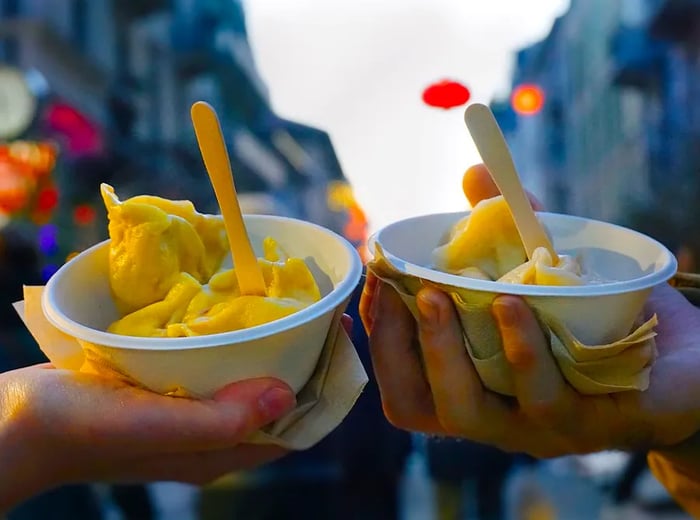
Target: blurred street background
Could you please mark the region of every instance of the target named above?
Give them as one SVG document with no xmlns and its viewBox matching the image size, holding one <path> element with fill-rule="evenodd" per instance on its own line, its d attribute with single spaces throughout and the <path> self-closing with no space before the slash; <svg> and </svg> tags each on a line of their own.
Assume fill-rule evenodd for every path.
<svg viewBox="0 0 700 520">
<path fill-rule="evenodd" d="M 287 215 L 312 221 L 346 236 L 366 259 L 367 235 L 394 220 L 420 213 L 466 209 L 459 185 L 463 171 L 479 159 L 461 120 L 467 101 L 490 102 L 508 139 L 524 183 L 550 210 L 620 223 L 651 234 L 676 252 L 683 270 L 696 271 L 700 250 L 700 57 L 700 0 L 559 0 L 470 2 L 463 0 L 247 0 L 0 0 L 0 365 L 1 372 L 45 360 L 9 304 L 20 299 L 22 284 L 42 284 L 72 255 L 107 237 L 106 218 L 99 196 L 99 183 L 111 183 L 122 198 L 143 193 L 192 200 L 201 212 L 216 212 L 216 202 L 201 161 L 188 115 L 192 103 L 203 98 L 220 113 L 244 212 Z M 540 462 L 464 441 L 427 438 L 395 430 L 383 417 L 376 383 L 372 379 L 347 420 L 318 446 L 246 474 L 232 474 L 203 489 L 169 483 L 140 486 L 83 485 L 61 488 L 29 501 L 10 513 L 8 520 L 99 519 L 484 519 L 687 519 L 646 469 L 645 453 L 605 453 Z M 366 338 L 357 318 L 353 338 L 371 377 Z M 455 102 L 444 81 L 463 97 Z M 355 314 L 359 290 L 349 308 Z"/>
</svg>

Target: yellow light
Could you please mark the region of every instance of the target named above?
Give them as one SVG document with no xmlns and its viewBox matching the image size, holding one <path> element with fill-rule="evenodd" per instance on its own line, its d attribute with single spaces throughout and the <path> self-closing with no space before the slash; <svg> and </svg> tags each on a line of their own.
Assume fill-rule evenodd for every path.
<svg viewBox="0 0 700 520">
<path fill-rule="evenodd" d="M 341 181 L 334 181 L 329 184 L 327 190 L 327 206 L 333 211 L 337 212 L 344 211 L 355 203 L 355 199 L 350 185 Z"/>
</svg>

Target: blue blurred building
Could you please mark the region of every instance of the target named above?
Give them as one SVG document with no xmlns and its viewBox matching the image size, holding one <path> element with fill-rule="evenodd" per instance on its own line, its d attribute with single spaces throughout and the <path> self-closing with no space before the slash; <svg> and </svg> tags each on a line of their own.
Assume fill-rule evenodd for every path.
<svg viewBox="0 0 700 520">
<path fill-rule="evenodd" d="M 218 110 L 245 211 L 284 214 L 316 222 L 345 235 L 348 227 L 356 228 L 358 212 L 330 139 L 327 132 L 283 119 L 272 110 L 264 83 L 259 76 L 249 43 L 243 7 L 239 0 L 49 0 L 0 0 L 0 63 L 19 67 L 33 82 L 41 108 L 28 137 L 47 133 L 47 113 L 58 103 L 71 107 L 95 128 L 104 147 L 77 155 L 66 146 L 62 158 L 70 160 L 72 198 L 84 198 L 96 193 L 100 181 L 112 182 L 123 196 L 146 192 L 173 198 L 190 198 L 201 211 L 215 211 L 215 202 L 202 165 L 188 111 L 195 100 L 209 100 Z M 339 201 L 338 192 L 344 193 L 343 204 L 329 204 L 329 200 Z"/>
<path fill-rule="evenodd" d="M 200 211 L 213 212 L 218 210 L 198 149 L 189 114 L 192 102 L 205 99 L 217 108 L 228 147 L 243 212 L 281 214 L 314 222 L 336 231 L 363 250 L 368 223 L 344 175 L 329 135 L 322 130 L 287 120 L 271 110 L 267 88 L 259 76 L 249 43 L 243 7 L 239 0 L 0 0 L 0 67 L 9 66 L 22 72 L 38 103 L 35 118 L 22 139 L 55 139 L 61 146 L 61 160 L 55 176 L 61 193 L 59 207 L 69 218 L 55 222 L 61 236 L 72 235 L 70 247 L 57 261 L 62 263 L 68 251 L 79 250 L 107 236 L 104 215 L 89 226 L 77 226 L 71 220 L 73 206 L 88 203 L 100 208 L 99 183 L 109 181 L 123 198 L 141 193 L 192 200 Z M 262 505 L 255 494 L 254 506 L 282 509 L 282 495 L 315 509 L 319 489 L 329 507 L 350 511 L 358 507 L 395 509 L 398 480 L 410 439 L 407 433 L 394 429 L 384 420 L 375 383 L 370 384 L 343 427 L 314 449 L 269 466 L 271 473 L 281 473 L 282 488 L 274 499 L 270 492 L 261 492 Z M 44 495 L 28 502 L 10 516 L 11 520 L 42 518 L 101 518 L 105 500 L 96 501 L 89 489 L 80 486 Z M 142 487 L 111 488 L 111 500 L 119 502 L 124 518 L 155 518 L 150 498 Z M 24 353 L 5 365 L 0 357 L 0 371 L 43 360 L 21 323 L 19 331 L 32 345 L 21 344 Z M 366 340 L 359 318 L 355 319 L 356 342 L 367 362 Z M 4 281 L 22 290 L 14 265 L 7 264 Z M 335 488 L 344 486 L 353 491 L 350 506 L 338 502 Z M 0 351 L 10 349 L 0 326 Z M 82 503 L 92 511 L 81 513 L 75 508 Z M 231 490 L 226 488 L 224 502 L 231 504 Z M 356 311 L 358 291 L 349 312 Z"/>
<path fill-rule="evenodd" d="M 517 163 L 527 184 L 553 210 L 621 222 L 631 207 L 647 204 L 669 185 L 683 186 L 694 180 L 698 163 L 698 137 L 700 133 L 700 65 L 697 58 L 700 14 L 700 2 L 689 0 L 572 0 L 569 10 L 556 21 L 546 39 L 518 52 L 512 83 L 514 87 L 523 83 L 535 83 L 545 91 L 546 101 L 540 113 L 528 116 L 515 114 L 507 100 L 495 101 L 494 108 L 509 129 L 508 136 Z"/>
</svg>

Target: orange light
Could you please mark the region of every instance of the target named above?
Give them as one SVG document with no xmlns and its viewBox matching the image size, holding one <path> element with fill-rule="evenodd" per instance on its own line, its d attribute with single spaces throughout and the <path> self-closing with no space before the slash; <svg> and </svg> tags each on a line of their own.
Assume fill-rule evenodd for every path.
<svg viewBox="0 0 700 520">
<path fill-rule="evenodd" d="M 26 176 L 23 175 L 22 168 L 12 163 L 8 162 L 0 161 L 0 210 L 5 213 L 13 213 L 21 211 L 27 204 L 29 197 L 30 183 Z"/>
<path fill-rule="evenodd" d="M 540 112 L 544 105 L 545 101 L 545 95 L 543 90 L 536 85 L 530 84 L 524 84 L 515 88 L 511 97 L 511 104 L 514 111 L 523 116 L 534 115 Z"/>
<path fill-rule="evenodd" d="M 348 219 L 343 228 L 342 232 L 345 238 L 351 241 L 356 247 L 364 262 L 369 261 L 369 255 L 366 247 L 368 223 L 366 216 L 364 212 L 355 199 L 352 189 L 348 183 L 341 181 L 334 181 L 329 184 L 327 194 L 327 203 L 330 210 L 336 212 L 346 212 Z"/>
<path fill-rule="evenodd" d="M 0 157 L 4 159 L 9 159 L 16 163 L 24 165 L 30 169 L 27 174 L 35 178 L 49 174 L 53 169 L 56 159 L 57 151 L 53 144 L 46 142 L 22 141 L 16 141 L 12 143 L 0 145 Z"/>
</svg>

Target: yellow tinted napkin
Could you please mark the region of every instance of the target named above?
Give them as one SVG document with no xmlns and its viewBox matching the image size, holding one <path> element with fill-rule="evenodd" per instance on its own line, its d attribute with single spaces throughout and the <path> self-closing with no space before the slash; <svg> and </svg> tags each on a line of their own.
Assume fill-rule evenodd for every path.
<svg viewBox="0 0 700 520">
<path fill-rule="evenodd" d="M 645 390 L 648 386 L 651 367 L 657 355 L 654 328 L 657 323 L 656 315 L 639 325 L 625 337 L 611 343 L 602 345 L 587 345 L 577 340 L 562 322 L 535 307 L 534 310 L 545 334 L 549 340 L 552 353 L 564 377 L 581 394 L 601 394 L 631 390 Z M 465 346 L 484 385 L 490 390 L 506 395 L 514 395 L 512 376 L 504 354 L 500 334 L 490 310 L 491 303 L 497 294 L 440 285 L 400 272 L 386 260 L 379 245 L 375 243 L 375 257 L 368 266 L 379 278 L 394 288 L 415 317 L 418 316 L 415 296 L 423 286 L 430 285 L 443 291 L 451 297 L 462 324 Z"/>
</svg>

